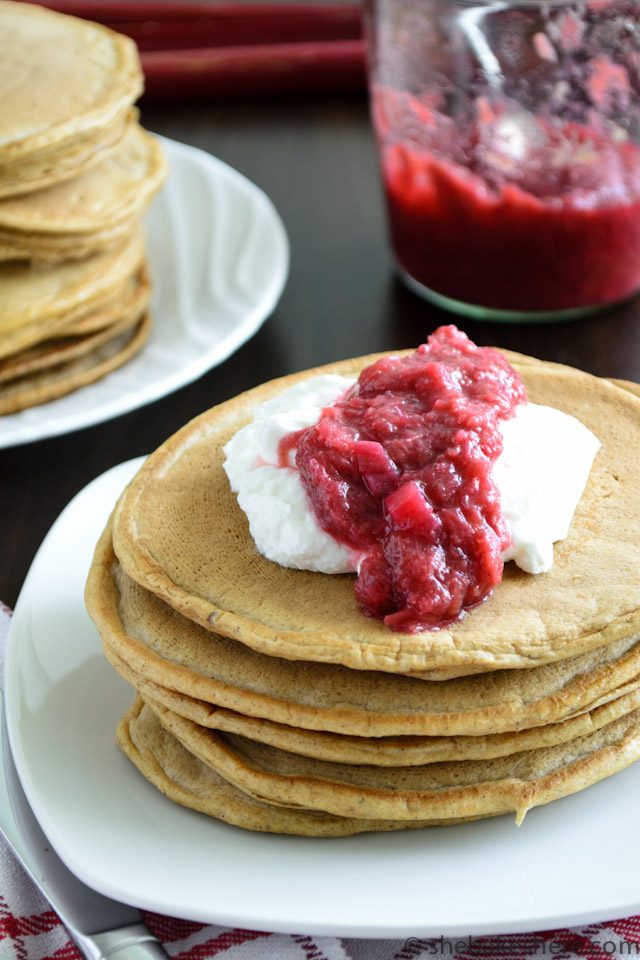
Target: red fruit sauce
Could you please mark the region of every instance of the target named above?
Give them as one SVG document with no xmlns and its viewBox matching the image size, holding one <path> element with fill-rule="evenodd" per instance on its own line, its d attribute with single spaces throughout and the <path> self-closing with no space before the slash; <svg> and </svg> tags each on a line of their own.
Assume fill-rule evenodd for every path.
<svg viewBox="0 0 640 960">
<path fill-rule="evenodd" d="M 355 588 L 358 601 L 364 613 L 381 619 L 393 630 L 412 632 L 438 627 L 459 617 L 463 611 L 483 600 L 502 577 L 502 553 L 510 541 L 491 469 L 503 446 L 498 423 L 512 415 L 517 404 L 525 400 L 525 390 L 518 375 L 495 349 L 479 348 L 453 326 L 441 327 L 409 357 L 386 356 L 364 370 L 355 385 L 331 407 L 324 410 L 318 423 L 283 440 L 284 447 L 297 446 L 296 463 L 319 524 L 325 531 L 363 556 Z"/>
<path fill-rule="evenodd" d="M 432 291 L 462 302 L 497 309 L 524 311 L 552 311 L 598 305 L 623 299 L 640 289 L 640 148 L 630 140 L 616 141 L 581 124 L 556 124 L 532 117 L 523 141 L 521 121 L 478 102 L 477 120 L 462 130 L 448 117 L 406 94 L 383 91 L 374 102 L 374 120 L 381 143 L 381 163 L 390 221 L 391 238 L 398 262 L 411 277 Z M 395 125 L 416 131 L 412 139 L 390 133 Z"/>
</svg>

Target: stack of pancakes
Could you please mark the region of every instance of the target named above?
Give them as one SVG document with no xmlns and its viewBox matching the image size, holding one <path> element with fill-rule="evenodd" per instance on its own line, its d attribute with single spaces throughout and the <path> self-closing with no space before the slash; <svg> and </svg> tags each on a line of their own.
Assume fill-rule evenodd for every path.
<svg viewBox="0 0 640 960">
<path fill-rule="evenodd" d="M 111 665 L 137 690 L 134 705 L 118 726 L 118 743 L 147 779 L 178 803 L 248 829 L 316 836 L 332 836 L 451 823 L 514 812 L 520 822 L 528 809 L 577 791 L 629 765 L 640 756 L 640 506 L 635 490 L 640 441 L 640 399 L 633 390 L 565 367 L 508 354 L 524 380 L 530 401 L 551 405 L 576 416 L 603 441 L 567 539 L 556 545 L 554 566 L 548 574 L 531 577 L 509 564 L 494 594 L 454 625 L 416 634 L 394 633 L 356 610 L 352 578 L 285 569 L 258 555 L 223 469 L 223 444 L 250 419 L 256 405 L 305 377 L 321 372 L 355 375 L 372 357 L 349 361 L 266 384 L 195 418 L 150 456 L 121 497 L 96 550 L 87 585 L 87 603 Z"/>
<path fill-rule="evenodd" d="M 135 45 L 128 39 L 103 27 L 31 5 L 0 0 L 0 293 L 0 414 L 11 413 L 70 392 L 120 365 L 142 346 L 149 332 L 149 287 L 141 222 L 149 202 L 164 180 L 166 169 L 159 143 L 139 126 L 133 104 L 142 90 L 142 76 Z"/>
</svg>

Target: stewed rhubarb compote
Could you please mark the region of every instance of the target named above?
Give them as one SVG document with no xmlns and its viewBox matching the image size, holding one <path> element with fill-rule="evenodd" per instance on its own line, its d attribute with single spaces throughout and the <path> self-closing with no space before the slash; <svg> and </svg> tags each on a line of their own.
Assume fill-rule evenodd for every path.
<svg viewBox="0 0 640 960">
<path fill-rule="evenodd" d="M 317 424 L 284 438 L 282 451 L 296 447 L 296 464 L 320 527 L 361 556 L 355 590 L 362 612 L 382 620 L 393 630 L 413 632 L 439 627 L 461 616 L 466 610 L 482 601 L 502 578 L 502 554 L 510 540 L 491 470 L 502 449 L 501 421 L 511 417 L 517 405 L 525 400 L 525 389 L 517 373 L 495 349 L 478 347 L 453 326 L 441 327 L 410 356 L 387 356 L 363 370 L 357 382 L 333 406 L 325 408 Z"/>
</svg>

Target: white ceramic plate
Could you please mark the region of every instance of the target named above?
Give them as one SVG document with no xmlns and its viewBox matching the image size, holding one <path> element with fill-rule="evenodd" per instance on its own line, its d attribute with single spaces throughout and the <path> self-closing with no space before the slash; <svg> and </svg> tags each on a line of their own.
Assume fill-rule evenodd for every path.
<svg viewBox="0 0 640 960">
<path fill-rule="evenodd" d="M 286 281 L 289 263 L 288 240 L 280 218 L 267 195 L 238 172 L 203 151 L 160 137 L 170 166 L 170 177 L 152 205 L 145 223 L 148 237 L 148 255 L 153 286 L 152 305 L 154 323 L 149 340 L 141 352 L 127 364 L 95 383 L 55 401 L 0 418 L 0 449 L 65 433 L 109 419 L 156 400 L 187 384 L 227 358 L 257 331 L 276 305 Z"/>
<path fill-rule="evenodd" d="M 146 782 L 115 747 L 112 732 L 131 699 L 129 689 L 103 660 L 97 635 L 83 607 L 83 585 L 93 548 L 114 501 L 141 461 L 130 461 L 99 477 L 71 502 L 45 539 L 26 581 L 14 615 L 7 654 L 6 693 L 9 733 L 19 774 L 38 818 L 57 852 L 84 881 L 104 893 L 139 906 L 185 918 L 281 932 L 372 937 L 434 936 L 529 931 L 630 915 L 640 911 L 640 887 L 637 879 L 640 838 L 635 824 L 640 783 L 640 764 L 576 795 L 530 812 L 520 829 L 509 816 L 456 827 L 332 840 L 318 840 L 251 834 L 174 805 Z"/>
</svg>

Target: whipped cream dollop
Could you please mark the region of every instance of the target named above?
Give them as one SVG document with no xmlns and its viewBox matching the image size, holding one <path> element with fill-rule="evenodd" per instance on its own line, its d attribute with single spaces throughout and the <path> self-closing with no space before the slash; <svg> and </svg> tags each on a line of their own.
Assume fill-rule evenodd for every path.
<svg viewBox="0 0 640 960">
<path fill-rule="evenodd" d="M 356 572 L 361 555 L 333 538 L 319 526 L 295 465 L 295 449 L 288 451 L 289 466 L 280 466 L 280 440 L 292 433 L 317 423 L 323 408 L 332 405 L 356 380 L 334 375 L 321 375 L 299 383 L 257 407 L 252 421 L 238 431 L 225 446 L 225 471 L 240 506 L 248 518 L 251 534 L 259 553 L 282 566 L 328 573 Z M 505 446 L 492 471 L 499 491 L 502 511 L 511 532 L 511 544 L 502 556 L 505 562 L 512 559 L 524 571 L 534 574 L 549 571 L 553 562 L 553 543 L 565 539 L 601 442 L 577 419 L 554 408 L 525 402 L 517 407 L 513 417 L 500 424 Z"/>
</svg>

